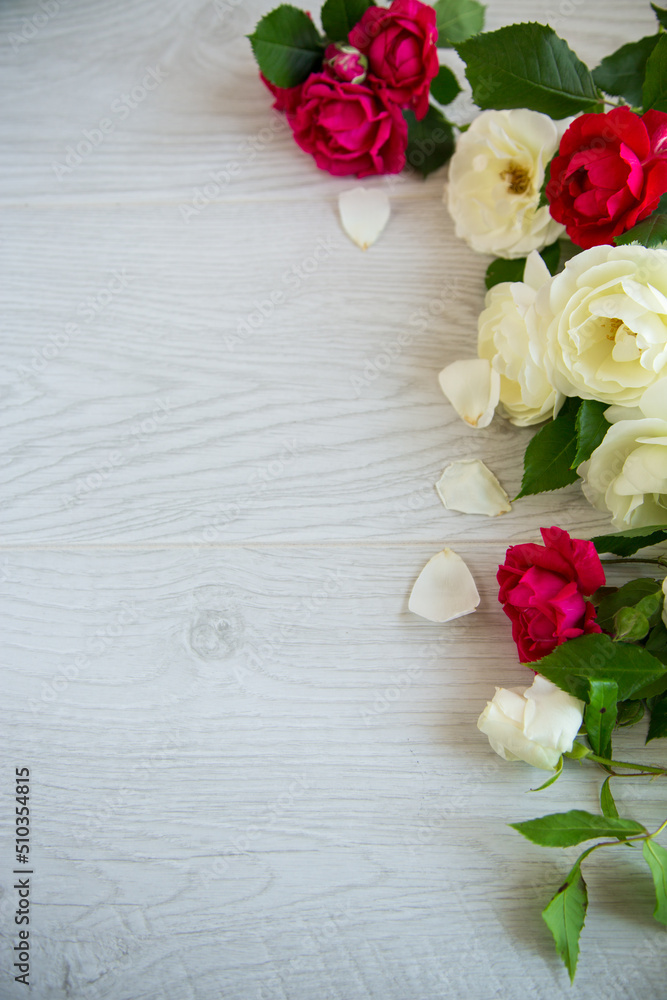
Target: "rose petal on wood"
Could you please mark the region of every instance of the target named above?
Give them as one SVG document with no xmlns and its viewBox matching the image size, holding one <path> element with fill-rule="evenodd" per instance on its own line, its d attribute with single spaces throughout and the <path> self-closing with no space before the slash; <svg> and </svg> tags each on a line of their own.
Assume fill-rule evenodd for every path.
<svg viewBox="0 0 667 1000">
<path fill-rule="evenodd" d="M 341 221 L 344 231 L 362 250 L 368 249 L 377 239 L 385 227 L 390 217 L 390 201 L 384 191 L 378 188 L 357 187 L 341 193 L 338 200 Z"/>
<path fill-rule="evenodd" d="M 455 361 L 442 370 L 438 376 L 441 389 L 461 418 L 472 427 L 481 428 L 488 426 L 492 419 L 500 396 L 500 376 L 491 366 L 490 362 L 484 358 Z"/>
<path fill-rule="evenodd" d="M 509 497 L 495 476 L 480 459 L 456 461 L 447 466 L 435 487 L 445 507 L 458 512 L 496 516 L 511 511 Z"/>
<path fill-rule="evenodd" d="M 449 621 L 474 612 L 480 601 L 479 594 L 470 570 L 460 556 L 449 548 L 445 548 L 429 560 L 422 570 L 413 587 L 408 604 L 409 610 L 431 621 L 440 623 Z"/>
</svg>

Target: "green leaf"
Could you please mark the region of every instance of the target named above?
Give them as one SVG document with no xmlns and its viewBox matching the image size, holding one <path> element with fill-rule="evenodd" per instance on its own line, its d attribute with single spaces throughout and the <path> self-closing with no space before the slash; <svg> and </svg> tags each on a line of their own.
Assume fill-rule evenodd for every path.
<svg viewBox="0 0 667 1000">
<path fill-rule="evenodd" d="M 653 914 L 656 920 L 667 925 L 667 850 L 651 839 L 647 839 L 644 844 L 642 853 L 650 868 L 653 879 L 656 896 L 656 907 Z"/>
<path fill-rule="evenodd" d="M 402 111 L 408 125 L 407 163 L 425 177 L 446 163 L 454 152 L 455 142 L 452 126 L 435 106 L 430 106 L 424 118 L 419 122 L 412 111 Z"/>
<path fill-rule="evenodd" d="M 667 29 L 667 9 L 660 7 L 654 3 L 651 3 L 651 7 L 656 15 L 657 18 L 662 27 Z"/>
<path fill-rule="evenodd" d="M 637 243 L 648 248 L 660 247 L 667 238 L 667 214 L 659 208 L 651 215 L 626 232 L 614 238 L 615 245 L 624 245 Z"/>
<path fill-rule="evenodd" d="M 615 681 L 594 678 L 590 678 L 588 682 L 588 703 L 585 710 L 584 721 L 589 742 L 595 754 L 610 759 L 612 751 L 611 738 L 617 715 L 618 687 Z"/>
<path fill-rule="evenodd" d="M 626 837 L 647 832 L 643 825 L 633 820 L 596 815 L 583 810 L 571 810 L 564 813 L 555 813 L 532 820 L 509 824 L 530 841 L 541 846 L 550 847 L 569 847 L 587 840 L 603 837 Z"/>
<path fill-rule="evenodd" d="M 642 548 L 651 546 L 667 539 L 667 527 L 658 525 L 635 528 L 596 537 L 591 539 L 598 553 L 610 553 L 620 556 L 630 556 Z"/>
<path fill-rule="evenodd" d="M 565 642 L 545 657 L 531 665 L 536 670 L 565 691 L 586 702 L 589 694 L 589 679 L 614 680 L 618 686 L 618 699 L 624 701 L 633 697 L 640 698 L 650 696 L 645 692 L 650 685 L 658 686 L 667 683 L 667 667 L 640 646 L 612 641 L 609 637 L 603 634 L 588 634 Z"/>
<path fill-rule="evenodd" d="M 489 265 L 486 272 L 485 281 L 487 290 L 502 282 L 519 282 L 523 280 L 526 261 L 526 257 L 513 259 L 497 258 Z M 560 258 L 560 241 L 556 241 L 543 249 L 540 254 L 549 270 L 550 274 L 554 275 L 558 269 Z"/>
<path fill-rule="evenodd" d="M 598 604 L 596 619 L 601 628 L 605 631 L 610 632 L 614 630 L 616 616 L 621 609 L 638 606 L 645 598 L 651 599 L 654 606 L 652 610 L 660 611 L 662 596 L 661 584 L 650 578 L 641 578 L 629 581 L 619 588 L 604 596 Z"/>
<path fill-rule="evenodd" d="M 642 719 L 644 714 L 644 703 L 640 700 L 627 700 L 618 704 L 617 727 L 629 727 L 634 725 Z"/>
<path fill-rule="evenodd" d="M 647 743 L 656 738 L 662 738 L 667 736 L 667 698 L 663 697 L 655 702 L 651 711 L 651 717 L 646 742 Z"/>
<path fill-rule="evenodd" d="M 619 814 L 611 791 L 610 785 L 611 775 L 609 775 L 602 784 L 600 795 L 600 800 L 601 810 L 604 816 L 610 818 L 619 818 Z"/>
<path fill-rule="evenodd" d="M 586 884 L 580 869 L 581 857 L 575 864 L 568 875 L 566 881 L 559 889 L 543 911 L 542 916 L 553 937 L 558 954 L 568 970 L 571 981 L 574 981 L 579 952 L 579 938 L 585 922 L 588 900 Z"/>
<path fill-rule="evenodd" d="M 575 457 L 571 468 L 576 469 L 581 463 L 588 460 L 593 452 L 602 441 L 610 425 L 603 415 L 609 404 L 587 399 L 582 401 L 578 411 L 576 420 L 577 448 Z"/>
<path fill-rule="evenodd" d="M 253 34 L 248 36 L 257 62 L 262 73 L 274 85 L 283 88 L 293 87 L 303 82 L 309 74 L 319 68 L 323 55 L 323 43 L 312 21 L 304 11 L 291 5 L 283 4 L 263 17 L 257 25 Z"/>
<path fill-rule="evenodd" d="M 438 37 L 437 42 L 438 47 L 452 47 L 483 30 L 485 17 L 485 6 L 475 0 L 438 0 L 434 5 L 436 13 Z"/>
<path fill-rule="evenodd" d="M 660 34 L 659 39 L 647 61 L 646 72 L 643 89 L 643 110 L 646 111 L 652 108 L 661 111 L 667 111 L 667 34 Z"/>
<path fill-rule="evenodd" d="M 436 77 L 432 80 L 430 90 L 431 94 L 440 105 L 449 105 L 462 90 L 455 75 L 447 66 L 442 65 Z"/>
<path fill-rule="evenodd" d="M 593 78 L 597 86 L 607 94 L 623 97 L 631 106 L 642 107 L 643 85 L 647 62 L 660 36 L 656 34 L 627 43 L 612 54 L 604 58 L 593 72 Z"/>
<path fill-rule="evenodd" d="M 553 160 L 558 154 L 558 150 L 547 164 L 545 168 L 545 173 L 542 185 L 540 189 L 540 193 L 537 207 L 538 209 L 544 207 L 550 203 L 547 196 L 547 186 L 550 182 L 551 166 Z"/>
<path fill-rule="evenodd" d="M 555 275 L 559 267 L 561 252 L 561 247 L 558 239 L 551 244 L 543 248 L 540 253 L 551 275 Z"/>
<path fill-rule="evenodd" d="M 582 760 L 592 753 L 591 749 L 575 740 L 570 751 L 566 752 L 565 754 L 568 758 L 576 760 Z"/>
<path fill-rule="evenodd" d="M 324 30 L 331 41 L 347 43 L 350 30 L 360 21 L 364 13 L 372 4 L 372 0 L 326 0 L 321 11 L 321 19 Z"/>
<path fill-rule="evenodd" d="M 538 792 L 544 790 L 555 782 L 560 776 L 563 770 L 563 757 L 561 756 L 556 766 L 555 771 L 545 782 L 535 789 L 530 789 L 531 792 Z"/>
<path fill-rule="evenodd" d="M 665 664 L 667 664 L 667 629 L 661 620 L 651 631 L 644 647 L 658 659 Z"/>
<path fill-rule="evenodd" d="M 557 418 L 544 426 L 532 439 L 528 445 L 524 457 L 524 472 L 520 491 L 516 498 L 561 488 L 576 481 L 578 477 L 572 466 L 576 451 L 576 416 L 581 401 L 575 397 L 567 399 Z"/>
<path fill-rule="evenodd" d="M 507 282 L 520 282 L 523 280 L 526 258 L 511 259 L 497 258 L 488 266 L 485 277 L 485 282 L 487 290 L 500 283 Z"/>
<path fill-rule="evenodd" d="M 544 113 L 554 118 L 563 118 L 581 111 L 591 111 L 598 102 L 598 94 L 590 71 L 561 38 L 548 26 L 535 23 L 524 23 L 506 26 L 496 31 L 479 35 L 456 46 L 458 53 L 466 64 L 466 75 L 472 87 L 474 101 L 481 109 L 501 109 L 526 108 Z"/>
</svg>

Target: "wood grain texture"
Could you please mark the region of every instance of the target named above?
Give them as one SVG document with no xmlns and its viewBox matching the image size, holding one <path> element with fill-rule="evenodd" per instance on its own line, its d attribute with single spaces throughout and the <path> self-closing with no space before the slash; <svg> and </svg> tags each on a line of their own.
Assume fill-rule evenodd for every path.
<svg viewBox="0 0 667 1000">
<path fill-rule="evenodd" d="M 501 520 L 445 512 L 433 488 L 445 464 L 459 457 L 482 457 L 514 495 L 527 436 L 499 420 L 477 433 L 459 423 L 437 386 L 436 373 L 453 358 L 473 356 L 486 262 L 457 241 L 441 201 L 444 176 L 380 180 L 392 196 L 392 218 L 380 241 L 365 255 L 346 240 L 337 222 L 336 195 L 351 183 L 322 174 L 296 148 L 259 82 L 245 36 L 273 0 L 166 1 L 10 0 L 0 5 L 0 196 L 2 504 L 0 508 L 0 601 L 3 613 L 3 693 L 0 702 L 0 998 L 17 1000 L 26 990 L 13 982 L 13 767 L 31 767 L 34 870 L 31 976 L 37 1000 L 510 1000 L 572 996 L 580 1000 L 664 1000 L 665 937 L 652 918 L 651 880 L 632 851 L 590 862 L 591 905 L 576 986 L 571 990 L 539 913 L 574 856 L 537 849 L 505 823 L 573 805 L 595 809 L 598 778 L 573 766 L 547 793 L 530 797 L 534 771 L 501 763 L 474 725 L 493 688 L 526 681 L 495 594 L 494 573 L 507 543 L 536 537 L 539 525 L 556 522 L 582 536 L 608 527 L 574 489 L 521 502 Z M 591 65 L 623 42 L 654 30 L 649 7 L 620 0 L 491 0 L 487 27 L 524 19 L 548 20 Z M 408 591 L 426 560 L 448 542 L 467 559 L 483 599 L 477 613 L 441 628 L 407 613 Z M 663 790 L 655 784 L 616 792 L 627 814 L 658 824 Z M 640 727 L 620 738 L 618 752 L 650 760 Z M 53 169 L 81 141 L 92 144 L 70 171 Z M 464 96 L 454 111 L 461 121 L 471 112 Z"/>
<path fill-rule="evenodd" d="M 14 762 L 31 761 L 37 897 L 34 974 L 44 997 L 282 997 L 525 997 L 527 989 L 544 1000 L 565 989 L 565 978 L 538 915 L 551 889 L 566 871 L 566 859 L 526 844 L 504 824 L 544 810 L 592 805 L 596 781 L 573 764 L 559 784 L 536 800 L 524 793 L 535 783 L 534 771 L 492 758 L 473 721 L 501 675 L 507 685 L 523 680 L 492 586 L 493 547 L 464 552 L 481 584 L 481 610 L 443 629 L 419 620 L 405 610 L 408 585 L 431 549 L 393 547 L 379 564 L 375 547 L 347 549 L 239 549 L 231 562 L 212 552 L 154 551 L 14 552 L 4 565 L 3 602 L 8 619 L 5 697 L 3 792 L 11 785 Z M 661 996 L 663 931 L 651 925 L 651 887 L 639 861 L 630 852 L 616 872 L 603 862 L 589 866 L 593 906 L 586 931 L 577 997 L 631 997 L 635 952 L 648 948 L 641 984 L 644 997 Z M 663 795 L 655 783 L 635 799 L 618 792 L 627 809 L 657 821 Z M 645 754 L 636 730 L 618 744 L 628 756 Z M 604 944 L 607 935 L 623 934 L 611 953 Z"/>
</svg>

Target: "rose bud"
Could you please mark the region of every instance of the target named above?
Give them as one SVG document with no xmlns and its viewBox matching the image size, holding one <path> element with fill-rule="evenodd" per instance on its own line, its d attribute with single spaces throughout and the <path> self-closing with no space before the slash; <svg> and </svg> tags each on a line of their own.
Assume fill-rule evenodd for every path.
<svg viewBox="0 0 667 1000">
<path fill-rule="evenodd" d="M 344 44 L 331 44 L 325 49 L 324 66 L 338 79 L 355 84 L 361 84 L 365 80 L 368 66 L 368 60 L 359 50 L 350 45 Z"/>
</svg>

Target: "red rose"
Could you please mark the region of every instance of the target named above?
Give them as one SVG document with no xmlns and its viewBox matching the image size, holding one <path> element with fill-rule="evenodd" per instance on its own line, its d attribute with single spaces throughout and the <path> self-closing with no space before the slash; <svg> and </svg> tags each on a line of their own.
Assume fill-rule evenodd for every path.
<svg viewBox="0 0 667 1000">
<path fill-rule="evenodd" d="M 654 211 L 662 194 L 667 191 L 667 113 L 651 110 L 640 116 L 624 106 L 603 114 L 585 114 L 574 120 L 562 137 L 558 154 L 551 163 L 550 181 L 546 189 L 552 217 L 566 227 L 568 235 L 573 242 L 584 249 L 603 244 L 612 244 L 614 237 L 621 235 Z"/>
<path fill-rule="evenodd" d="M 424 118 L 428 110 L 430 81 L 438 74 L 439 66 L 436 43 L 437 35 L 435 9 L 417 0 L 394 0 L 388 10 L 374 5 L 366 9 L 360 22 L 349 32 L 349 42 L 367 56 L 369 64 L 369 78 L 386 90 L 388 97 L 402 107 L 412 108 L 418 119 Z"/>
<path fill-rule="evenodd" d="M 567 532 L 557 527 L 541 530 L 545 545 L 523 544 L 512 546 L 507 550 L 505 563 L 499 567 L 497 578 L 500 585 L 499 599 L 512 623 L 512 634 L 517 646 L 521 662 L 532 662 L 541 658 L 566 641 L 584 634 L 599 633 L 601 629 L 595 620 L 595 608 L 585 598 L 605 584 L 605 575 L 593 542 L 570 538 Z"/>
<path fill-rule="evenodd" d="M 407 142 L 407 125 L 398 106 L 385 99 L 383 94 L 375 92 L 365 84 L 356 84 L 338 79 L 326 73 L 311 74 L 302 86 L 300 103 L 289 120 L 296 141 L 303 150 L 313 155 L 319 167 L 337 176 L 355 174 L 359 177 L 399 172 L 404 167 Z"/>
<path fill-rule="evenodd" d="M 265 85 L 275 98 L 273 108 L 278 111 L 282 111 L 286 112 L 288 116 L 294 113 L 299 103 L 301 96 L 302 85 L 300 84 L 291 88 L 282 88 L 278 87 L 272 83 L 260 72 L 260 77 Z"/>
</svg>

